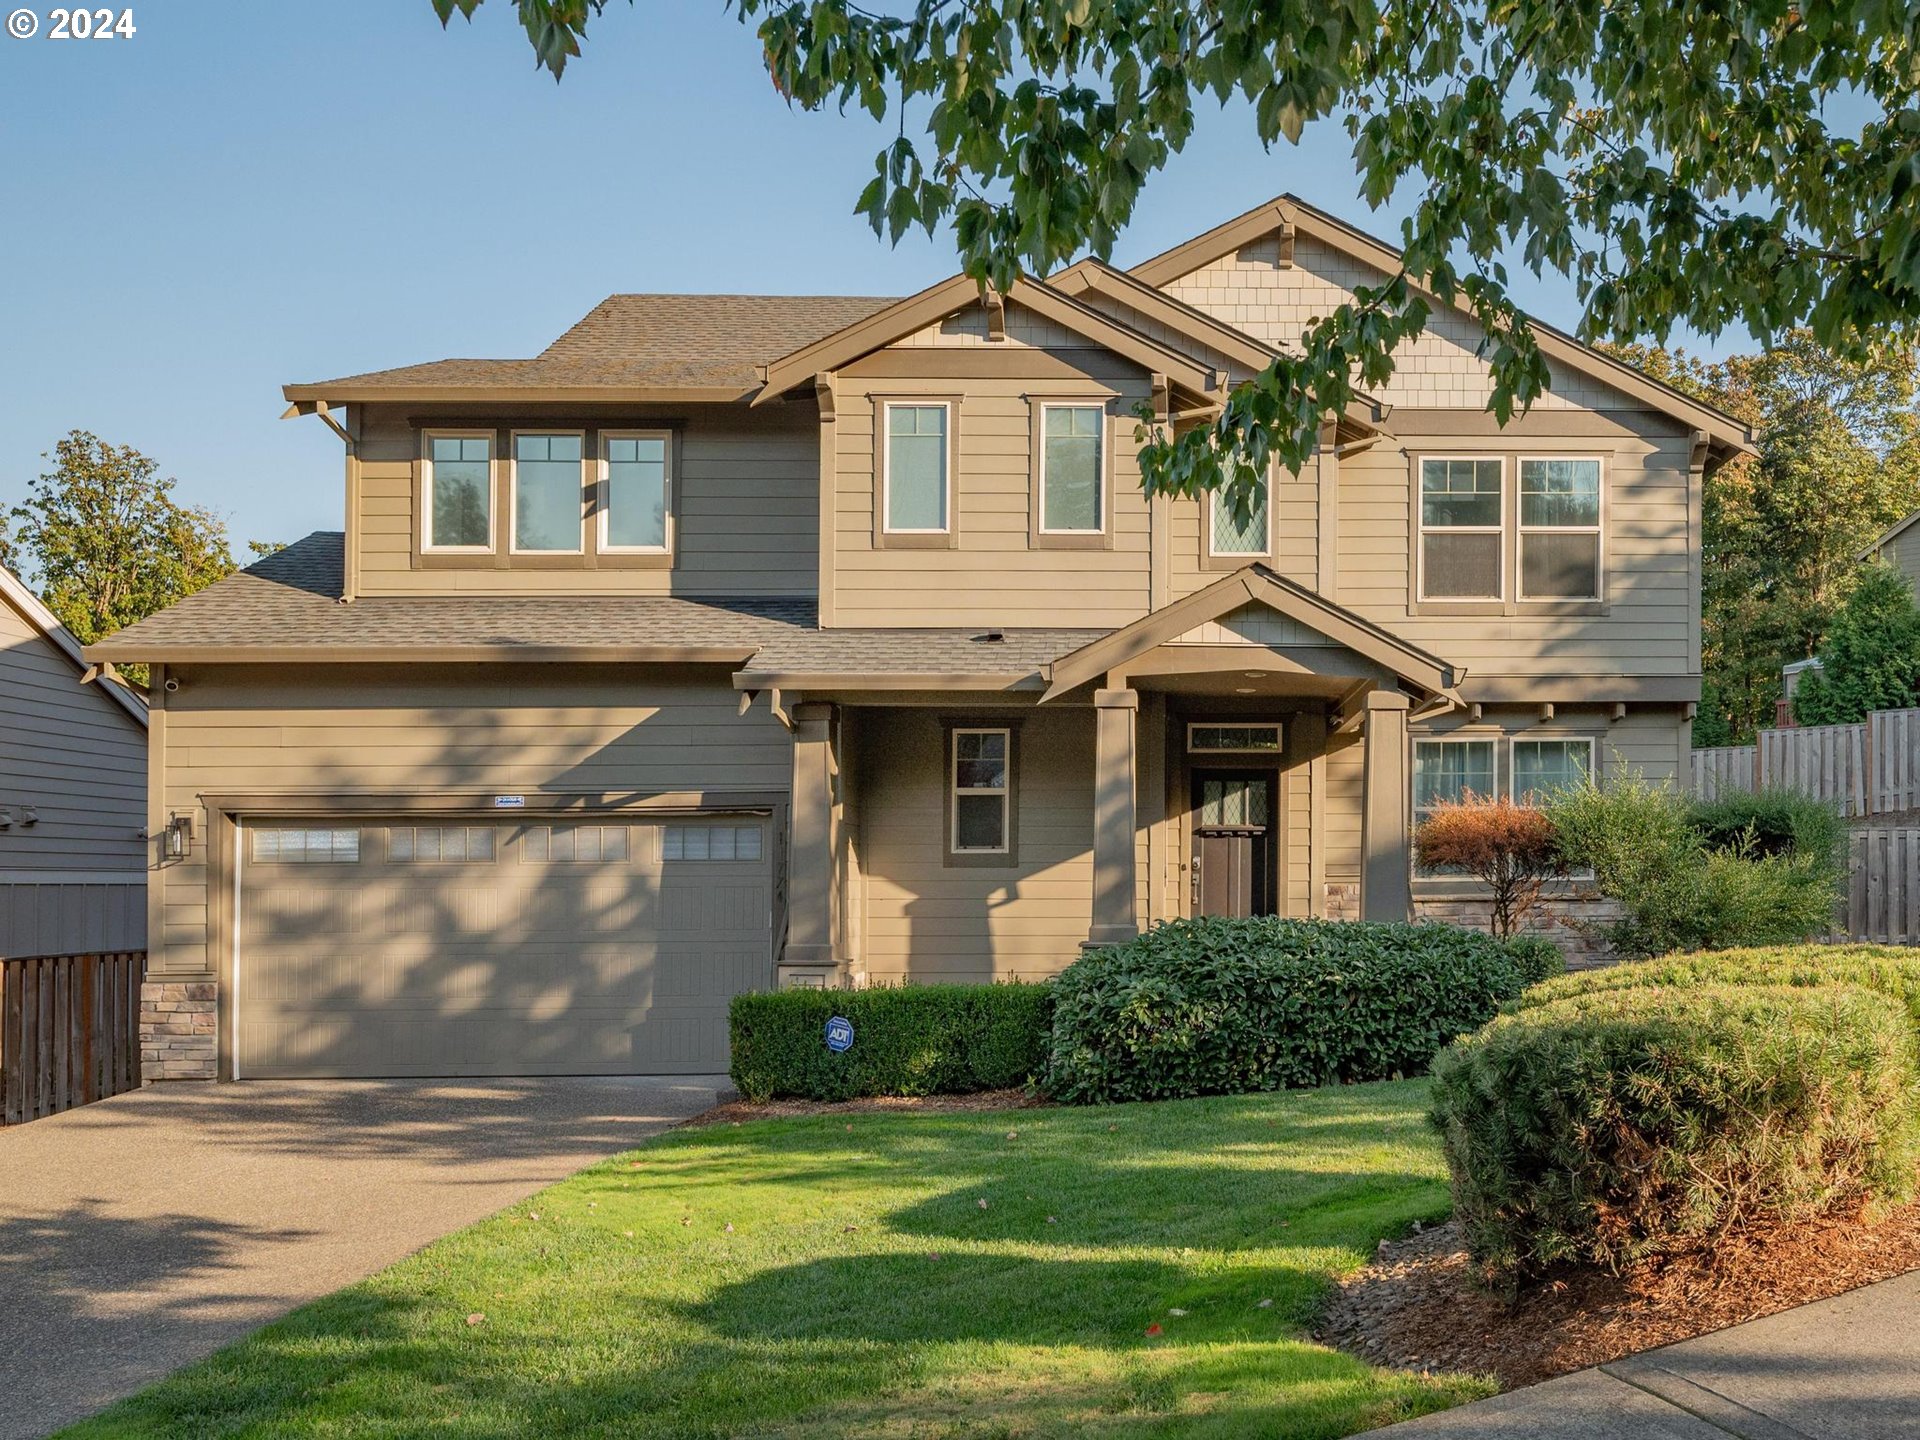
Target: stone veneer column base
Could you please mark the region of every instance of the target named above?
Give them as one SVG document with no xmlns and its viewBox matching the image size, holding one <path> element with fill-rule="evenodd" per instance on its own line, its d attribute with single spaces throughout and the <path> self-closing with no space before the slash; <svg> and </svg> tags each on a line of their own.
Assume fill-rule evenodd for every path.
<svg viewBox="0 0 1920 1440">
<path fill-rule="evenodd" d="M 217 984 L 212 980 L 196 981 L 149 979 L 142 986 L 140 1012 L 142 1084 L 166 1080 L 213 1080 L 217 1078 L 216 1012 Z"/>
</svg>

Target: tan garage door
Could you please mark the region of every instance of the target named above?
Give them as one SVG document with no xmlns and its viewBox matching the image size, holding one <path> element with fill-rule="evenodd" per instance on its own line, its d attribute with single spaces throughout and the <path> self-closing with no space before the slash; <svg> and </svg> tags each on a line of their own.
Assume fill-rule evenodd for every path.
<svg viewBox="0 0 1920 1440">
<path fill-rule="evenodd" d="M 385 820 L 242 823 L 237 931 L 235 1069 L 240 1078 L 266 1077 L 718 1073 L 727 1066 L 726 1007 L 731 995 L 771 983 L 771 841 L 761 815 L 716 815 L 661 821 Z"/>
</svg>

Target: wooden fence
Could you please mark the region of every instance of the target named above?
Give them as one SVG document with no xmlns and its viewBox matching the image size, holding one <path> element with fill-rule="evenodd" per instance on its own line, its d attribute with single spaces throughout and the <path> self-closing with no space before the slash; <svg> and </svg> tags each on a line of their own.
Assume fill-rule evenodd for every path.
<svg viewBox="0 0 1920 1440">
<path fill-rule="evenodd" d="M 1890 944 L 1920 944 L 1920 828 L 1862 826 L 1850 831 L 1848 891 L 1843 937 L 1854 941 Z"/>
<path fill-rule="evenodd" d="M 1704 799 L 1763 787 L 1793 789 L 1834 803 L 1849 820 L 1920 809 L 1920 708 L 1874 712 L 1861 724 L 1764 729 L 1757 732 L 1755 745 L 1694 750 L 1691 759 L 1692 793 Z"/>
<path fill-rule="evenodd" d="M 1694 749 L 1691 756 L 1691 788 L 1694 795 L 1705 800 L 1717 799 L 1723 794 L 1748 792 L 1753 789 L 1757 762 L 1756 747 L 1750 745 Z"/>
<path fill-rule="evenodd" d="M 94 954 L 0 958 L 0 1125 L 24 1123 L 135 1088 L 140 1084 L 139 1008 L 146 953 L 137 951 Z"/>
</svg>

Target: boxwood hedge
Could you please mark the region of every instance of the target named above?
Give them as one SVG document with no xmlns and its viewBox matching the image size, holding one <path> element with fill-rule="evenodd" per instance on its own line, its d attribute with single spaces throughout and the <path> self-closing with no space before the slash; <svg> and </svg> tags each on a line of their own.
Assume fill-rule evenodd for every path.
<svg viewBox="0 0 1920 1440">
<path fill-rule="evenodd" d="M 1699 989 L 1628 988 L 1581 993 L 1506 1015 L 1440 1054 L 1433 1067 L 1433 1113 L 1452 1172 L 1456 1207 L 1475 1257 L 1496 1273 L 1531 1274 L 1560 1262 L 1622 1265 L 1755 1217 L 1789 1219 L 1910 1197 L 1920 1156 L 1920 1086 L 1912 1027 L 1906 1009 L 1886 995 L 1842 984 L 1811 988 L 1710 985 Z"/>
<path fill-rule="evenodd" d="M 1124 944 L 1087 953 L 1058 976 L 1045 1089 L 1058 1100 L 1085 1103 L 1245 1092 L 1385 1077 L 1424 1070 L 1439 1047 L 1490 1019 L 1501 1003 L 1515 997 L 1543 958 L 1530 949 L 1525 966 L 1510 945 L 1481 933 L 1447 926 L 1293 920 L 1267 918 L 1176 920 Z"/>
<path fill-rule="evenodd" d="M 831 1101 L 882 1095 L 911 1096 L 978 1091 L 1020 1085 L 1042 1069 L 1051 1008 L 1050 988 L 1043 984 L 1005 983 L 972 985 L 922 985 L 845 990 L 802 989 L 736 996 L 730 1005 L 731 1078 L 747 1099 L 802 1098 Z M 850 1021 L 855 1032 L 852 1047 L 838 1054 L 826 1045 L 826 1022 L 837 1015 Z"/>
</svg>

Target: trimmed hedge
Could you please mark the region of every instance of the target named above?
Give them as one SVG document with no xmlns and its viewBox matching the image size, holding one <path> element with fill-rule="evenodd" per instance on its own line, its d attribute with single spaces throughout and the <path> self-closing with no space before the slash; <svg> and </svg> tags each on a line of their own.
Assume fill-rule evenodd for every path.
<svg viewBox="0 0 1920 1440">
<path fill-rule="evenodd" d="M 1676 956 L 1584 972 L 1554 979 L 1524 993 L 1508 1008 L 1526 1010 L 1580 996 L 1620 990 L 1750 984 L 1801 988 L 1837 984 L 1851 985 L 1884 994 L 1901 1005 L 1920 1029 L 1920 948 L 1867 945 L 1820 945 L 1814 944 L 1715 951 Z"/>
<path fill-rule="evenodd" d="M 1045 984 L 1005 983 L 973 985 L 931 985 L 842 990 L 797 990 L 737 995 L 730 1005 L 731 1077 L 746 1099 L 801 1098 L 830 1101 L 883 1095 L 904 1096 L 975 1092 L 1023 1084 L 1043 1067 L 1051 1010 L 1051 988 Z M 856 1034 L 852 1047 L 842 1054 L 826 1048 L 825 1025 L 835 1014 L 850 1020 Z"/>
<path fill-rule="evenodd" d="M 1532 987 L 1562 975 L 1566 970 L 1565 956 L 1554 943 L 1539 934 L 1520 934 L 1507 937 L 1505 943 L 1519 966 L 1526 985 Z"/>
<path fill-rule="evenodd" d="M 1433 1066 L 1433 1113 L 1452 1171 L 1456 1207 L 1475 1257 L 1496 1272 L 1531 1273 L 1563 1261 L 1620 1266 L 1753 1217 L 1794 1218 L 1910 1197 L 1920 1159 L 1920 1082 L 1909 1015 L 1889 997 L 1846 985 L 1819 989 L 1720 985 L 1692 991 L 1660 988 L 1600 990 L 1507 1015 L 1442 1053 Z"/>
<path fill-rule="evenodd" d="M 1044 1087 L 1056 1100 L 1089 1103 L 1247 1092 L 1381 1078 L 1424 1070 L 1442 1044 L 1490 1019 L 1502 1002 L 1516 997 L 1542 958 L 1532 949 L 1525 967 L 1511 945 L 1479 932 L 1444 926 L 1291 920 L 1266 918 L 1176 920 L 1124 944 L 1088 953 L 1057 978 L 1050 1054 Z"/>
</svg>

